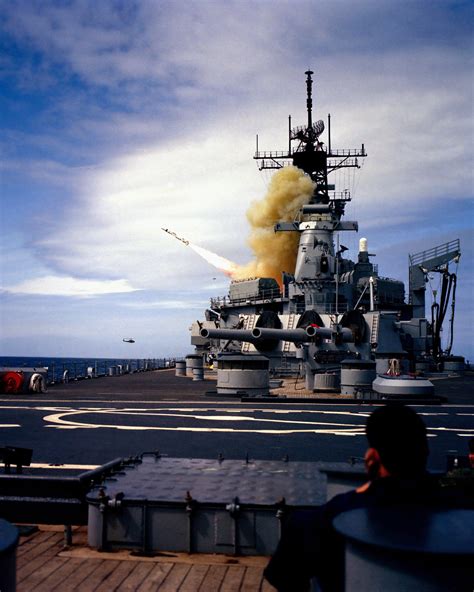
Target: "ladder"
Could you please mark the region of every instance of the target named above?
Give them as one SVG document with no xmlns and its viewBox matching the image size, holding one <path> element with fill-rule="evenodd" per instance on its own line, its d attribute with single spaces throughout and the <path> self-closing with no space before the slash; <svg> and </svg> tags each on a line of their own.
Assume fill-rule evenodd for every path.
<svg viewBox="0 0 474 592">
<path fill-rule="evenodd" d="M 371 346 L 376 347 L 378 342 L 378 337 L 379 325 L 380 313 L 376 311 L 373 315 L 372 319 L 372 323 L 370 339 Z"/>
<path fill-rule="evenodd" d="M 288 323 L 286 328 L 287 330 L 291 330 L 295 328 L 296 322 L 296 316 L 293 312 L 288 315 Z M 285 353 L 289 353 L 291 348 L 291 343 L 293 343 L 289 341 L 285 341 L 283 344 L 282 352 Z"/>
<path fill-rule="evenodd" d="M 244 322 L 243 329 L 246 330 L 250 330 L 250 331 L 254 328 L 256 320 L 256 315 L 254 314 L 251 314 L 247 315 L 243 315 L 244 317 Z M 242 342 L 241 352 L 244 353 L 249 353 L 251 344 L 250 342 Z"/>
</svg>

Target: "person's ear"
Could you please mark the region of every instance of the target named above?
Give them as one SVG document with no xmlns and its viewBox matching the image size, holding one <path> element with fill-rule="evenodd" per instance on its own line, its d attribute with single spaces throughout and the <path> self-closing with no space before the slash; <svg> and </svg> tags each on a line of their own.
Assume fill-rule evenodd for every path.
<svg viewBox="0 0 474 592">
<path fill-rule="evenodd" d="M 365 465 L 368 477 L 372 480 L 380 476 L 379 473 L 380 473 L 381 463 L 380 456 L 378 452 L 375 448 L 368 448 L 365 454 Z"/>
</svg>

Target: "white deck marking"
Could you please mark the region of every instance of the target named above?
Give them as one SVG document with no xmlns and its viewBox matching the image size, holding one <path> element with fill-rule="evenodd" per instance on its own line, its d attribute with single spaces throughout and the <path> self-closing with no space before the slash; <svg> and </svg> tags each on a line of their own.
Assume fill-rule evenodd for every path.
<svg viewBox="0 0 474 592">
<path fill-rule="evenodd" d="M 315 415 L 344 416 L 353 419 L 364 419 L 370 415 L 370 411 L 332 409 L 278 408 L 261 405 L 257 407 L 235 402 L 214 402 L 210 405 L 198 406 L 195 401 L 190 401 L 188 406 L 182 402 L 177 406 L 169 406 L 163 401 L 156 402 L 144 401 L 132 402 L 147 406 L 134 407 L 128 406 L 120 407 L 119 403 L 131 404 L 131 401 L 112 402 L 106 401 L 97 401 L 101 406 L 90 406 L 94 401 L 89 401 L 82 407 L 55 404 L 48 406 L 43 404 L 48 401 L 34 404 L 29 400 L 30 405 L 0 405 L 3 410 L 48 411 L 53 413 L 42 418 L 51 424 L 44 427 L 69 430 L 80 429 L 113 429 L 131 431 L 169 431 L 280 434 L 292 434 L 305 433 L 343 435 L 348 436 L 363 435 L 365 427 L 362 423 L 344 423 L 289 419 L 299 414 L 305 414 L 310 417 Z M 121 416 L 135 416 L 173 418 L 183 421 L 190 420 L 202 422 L 253 422 L 259 424 L 278 424 L 278 429 L 265 428 L 253 429 L 238 429 L 231 427 L 217 427 L 141 425 L 133 426 L 114 424 L 98 424 L 72 420 L 72 415 L 99 414 Z M 428 427 L 429 437 L 436 437 L 436 432 L 451 432 L 460 437 L 474 437 L 474 428 L 454 427 Z M 418 412 L 422 416 L 473 417 L 474 413 L 464 412 L 469 406 L 464 406 L 463 412 L 457 412 L 456 406 L 444 406 L 443 411 Z M 4 428 L 21 428 L 20 424 L 5 424 L 0 424 Z M 107 407 L 103 403 L 112 405 Z M 282 416 L 289 416 L 285 420 Z"/>
<path fill-rule="evenodd" d="M 236 433 L 286 434 L 305 433 L 311 433 L 341 435 L 364 435 L 365 427 L 354 424 L 340 424 L 321 422 L 309 422 L 282 420 L 266 420 L 249 417 L 242 418 L 241 416 L 234 417 L 233 420 L 277 423 L 322 426 L 331 426 L 331 428 L 295 429 L 290 430 L 278 429 L 237 429 L 226 427 L 218 428 L 183 426 L 170 427 L 166 426 L 133 426 L 106 424 L 86 423 L 64 419 L 64 417 L 83 415 L 91 411 L 78 410 L 71 412 L 53 414 L 42 418 L 46 422 L 51 423 L 45 427 L 61 429 L 115 429 L 127 431 L 174 431 L 197 432 Z M 195 419 L 209 421 L 213 416 L 203 416 L 155 413 L 146 413 L 146 417 L 153 416 L 175 417 L 182 419 Z M 124 413 L 119 411 L 117 415 L 143 415 L 142 413 L 128 412 Z M 109 411 L 101 410 L 99 414 L 117 414 L 117 410 Z M 224 416 L 225 421 L 229 421 L 229 417 Z M 222 422 L 222 417 L 217 419 Z"/>
<path fill-rule="evenodd" d="M 0 424 L 0 428 L 14 428 L 21 427 L 21 425 L 19 424 Z"/>
<path fill-rule="evenodd" d="M 70 470 L 83 470 L 85 471 L 90 470 L 94 470 L 102 465 L 71 464 L 53 463 L 31 463 L 29 468 L 34 469 L 47 469 Z"/>
</svg>

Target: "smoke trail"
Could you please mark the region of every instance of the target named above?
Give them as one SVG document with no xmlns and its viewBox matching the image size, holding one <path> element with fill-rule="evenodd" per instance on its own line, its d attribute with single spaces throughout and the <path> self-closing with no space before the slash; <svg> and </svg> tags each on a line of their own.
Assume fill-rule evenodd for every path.
<svg viewBox="0 0 474 592">
<path fill-rule="evenodd" d="M 313 193 L 315 186 L 314 182 L 301 170 L 294 166 L 289 166 L 281 169 L 273 175 L 266 196 L 261 200 L 252 203 L 247 213 L 247 218 L 251 226 L 251 231 L 247 242 L 253 251 L 255 259 L 247 264 L 236 268 L 231 274 L 234 279 L 243 279 L 251 277 L 274 277 L 281 285 L 281 275 L 284 270 L 293 274 L 295 266 L 299 236 L 297 232 L 274 232 L 274 224 L 279 221 L 293 221 L 299 209 L 303 204 L 308 203 Z"/>
<path fill-rule="evenodd" d="M 199 255 L 203 258 L 209 263 L 229 276 L 234 277 L 234 274 L 237 268 L 237 264 L 231 261 L 208 250 L 193 244 L 194 243 L 188 242 L 190 248 L 191 248 Z"/>
</svg>

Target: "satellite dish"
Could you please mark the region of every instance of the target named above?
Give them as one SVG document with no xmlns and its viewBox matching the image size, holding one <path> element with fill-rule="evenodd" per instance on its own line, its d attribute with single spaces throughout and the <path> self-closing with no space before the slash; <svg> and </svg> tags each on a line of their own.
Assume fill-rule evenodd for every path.
<svg viewBox="0 0 474 592">
<path fill-rule="evenodd" d="M 316 137 L 319 137 L 323 132 L 325 128 L 325 125 L 323 120 L 319 120 L 313 124 L 313 131 Z"/>
<path fill-rule="evenodd" d="M 132 338 L 125 338 L 124 337 L 123 342 L 128 343 L 135 343 L 135 340 Z"/>
</svg>

